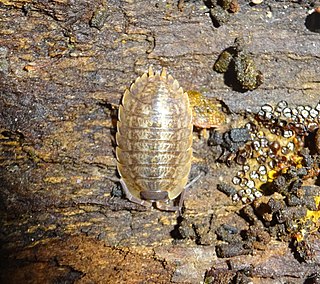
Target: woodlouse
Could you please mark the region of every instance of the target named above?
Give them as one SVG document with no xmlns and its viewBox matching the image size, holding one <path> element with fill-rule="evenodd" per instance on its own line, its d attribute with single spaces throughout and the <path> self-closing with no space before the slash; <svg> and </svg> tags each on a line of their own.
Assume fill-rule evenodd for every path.
<svg viewBox="0 0 320 284">
<path fill-rule="evenodd" d="M 145 206 L 150 206 L 154 203 L 158 209 L 174 211 L 181 208 L 183 196 L 180 196 L 179 207 L 168 204 L 170 200 L 176 199 L 186 188 L 191 167 L 192 151 L 192 113 L 187 95 L 172 76 L 165 73 L 167 69 L 163 68 L 161 74 L 155 74 L 150 67 L 147 75 L 146 73 L 137 78 L 130 88 L 125 91 L 119 110 L 116 136 L 117 146 L 116 150 L 117 162 L 117 168 L 121 178 L 120 182 L 128 199 Z"/>
</svg>

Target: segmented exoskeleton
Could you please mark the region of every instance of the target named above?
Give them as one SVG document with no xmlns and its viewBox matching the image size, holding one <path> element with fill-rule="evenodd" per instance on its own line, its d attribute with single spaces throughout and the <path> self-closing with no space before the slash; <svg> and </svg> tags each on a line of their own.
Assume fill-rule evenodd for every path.
<svg viewBox="0 0 320 284">
<path fill-rule="evenodd" d="M 191 166 L 192 152 L 192 114 L 187 93 L 184 93 L 178 82 L 171 75 L 167 76 L 165 67 L 160 74 L 155 74 L 150 67 L 148 74 L 144 74 L 136 79 L 129 89 L 125 91 L 119 110 L 117 127 L 118 131 L 116 135 L 117 146 L 116 151 L 118 171 L 121 177 L 120 181 L 128 199 L 132 201 L 149 207 L 155 202 L 157 208 L 167 210 L 176 210 L 181 207 L 182 197 L 178 207 L 169 205 L 168 201 L 175 199 L 183 192 L 186 186 Z"/>
</svg>

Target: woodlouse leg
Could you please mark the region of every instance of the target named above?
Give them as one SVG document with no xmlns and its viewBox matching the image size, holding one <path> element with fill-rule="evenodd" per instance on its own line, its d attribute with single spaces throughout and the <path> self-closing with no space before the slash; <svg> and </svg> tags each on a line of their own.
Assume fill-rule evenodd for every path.
<svg viewBox="0 0 320 284">
<path fill-rule="evenodd" d="M 165 211 L 178 211 L 179 209 L 179 213 L 180 215 L 180 210 L 179 206 L 177 206 L 165 204 L 163 202 L 159 201 L 158 201 L 156 202 L 155 203 L 155 207 L 160 210 Z"/>
<path fill-rule="evenodd" d="M 138 204 L 142 205 L 146 207 L 151 207 L 152 205 L 153 204 L 147 201 L 143 200 L 142 200 L 132 195 L 128 189 L 125 183 L 121 178 L 120 180 L 119 180 L 122 187 L 128 200 Z"/>
<path fill-rule="evenodd" d="M 120 179 L 116 177 L 106 176 L 106 178 L 113 182 L 120 182 Z"/>
<path fill-rule="evenodd" d="M 199 180 L 199 179 L 206 173 L 202 172 L 201 173 L 190 181 L 185 187 L 180 196 L 178 208 L 179 212 L 179 215 L 182 215 L 182 208 L 185 196 L 186 190 Z"/>
<path fill-rule="evenodd" d="M 204 172 L 202 172 L 191 181 L 187 184 L 180 195 L 179 204 L 178 206 L 174 206 L 165 204 L 160 201 L 155 202 L 156 206 L 159 210 L 168 211 L 179 211 L 179 215 L 182 215 L 182 208 L 186 190 L 190 187 L 201 178 L 204 174 Z"/>
<path fill-rule="evenodd" d="M 189 188 L 190 187 L 196 182 L 203 176 L 206 174 L 204 172 L 200 172 L 200 174 L 191 180 L 185 187 L 185 189 Z"/>
</svg>

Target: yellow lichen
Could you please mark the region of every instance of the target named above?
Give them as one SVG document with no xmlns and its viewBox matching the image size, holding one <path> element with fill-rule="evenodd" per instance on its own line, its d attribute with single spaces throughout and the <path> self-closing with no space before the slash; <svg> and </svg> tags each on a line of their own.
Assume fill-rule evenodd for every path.
<svg viewBox="0 0 320 284">
<path fill-rule="evenodd" d="M 58 183 L 62 183 L 66 181 L 67 179 L 65 177 L 61 176 L 54 177 L 52 176 L 50 177 L 44 178 L 44 182 L 47 183 L 56 184 Z"/>
<path fill-rule="evenodd" d="M 199 128 L 205 129 L 212 128 L 217 128 L 226 123 L 227 119 L 226 114 L 222 110 L 222 106 L 220 102 L 216 99 L 209 99 L 204 96 L 200 93 L 196 91 L 191 90 L 186 92 L 189 97 L 190 105 L 192 109 L 193 117 L 193 125 Z"/>
</svg>

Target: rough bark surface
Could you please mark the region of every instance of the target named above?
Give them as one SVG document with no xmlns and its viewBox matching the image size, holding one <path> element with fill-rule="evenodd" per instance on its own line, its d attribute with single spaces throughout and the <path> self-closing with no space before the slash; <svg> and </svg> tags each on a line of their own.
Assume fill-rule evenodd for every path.
<svg viewBox="0 0 320 284">
<path fill-rule="evenodd" d="M 178 1 L 129 0 L 87 1 L 19 1 L 1 0 L 0 5 L 0 167 L 1 261 L 0 283 L 198 283 L 204 280 L 204 273 L 211 268 L 238 271 L 249 269 L 252 283 L 303 283 L 320 270 L 320 243 L 316 238 L 310 242 L 317 255 L 311 263 L 299 263 L 287 243 L 272 239 L 266 250 L 255 249 L 252 253 L 228 258 L 217 258 L 215 246 L 218 242 L 214 231 L 222 224 L 233 224 L 245 229 L 249 224 L 237 214 L 243 205 L 232 203 L 229 197 L 217 190 L 217 182 L 229 183 L 236 169 L 216 164 L 214 154 L 203 138 L 194 137 L 194 168 L 190 176 L 196 175 L 200 167 L 208 167 L 208 173 L 187 192 L 183 220 L 174 213 L 146 209 L 127 200 L 121 195 L 121 189 L 107 177 L 116 177 L 116 163 L 114 153 L 115 113 L 109 105 L 118 104 L 125 89 L 152 64 L 157 71 L 164 65 L 185 90 L 191 89 L 200 91 L 208 97 L 216 97 L 222 100 L 232 112 L 237 113 L 249 108 L 256 112 L 263 103 L 274 104 L 283 99 L 292 104 L 315 104 L 319 101 L 320 79 L 320 34 L 308 30 L 305 24 L 311 4 L 292 1 L 266 1 L 256 7 L 240 0 L 241 12 L 232 15 L 229 23 L 215 29 L 204 1 L 185 1 L 183 9 L 178 9 Z M 248 50 L 264 75 L 264 83 L 254 91 L 238 92 L 225 85 L 223 76 L 213 71 L 212 67 L 221 51 L 230 46 L 238 35 L 250 38 Z M 188 238 L 181 236 L 181 226 Z"/>
</svg>

